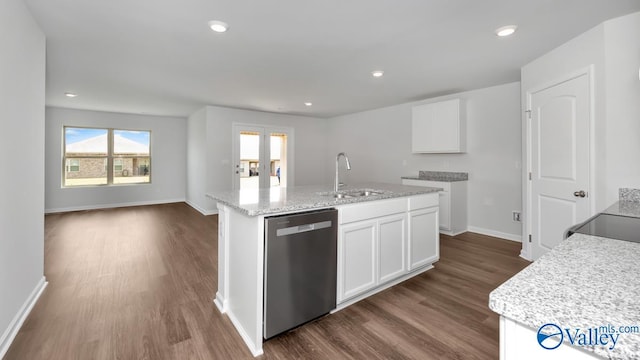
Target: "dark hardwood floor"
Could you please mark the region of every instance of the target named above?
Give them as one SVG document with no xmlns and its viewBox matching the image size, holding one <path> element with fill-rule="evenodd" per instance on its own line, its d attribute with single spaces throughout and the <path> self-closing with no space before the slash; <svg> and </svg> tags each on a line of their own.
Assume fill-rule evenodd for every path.
<svg viewBox="0 0 640 360">
<path fill-rule="evenodd" d="M 47 215 L 45 222 L 45 273 L 49 284 L 15 339 L 4 359 L 248 359 L 252 358 L 227 317 L 219 313 L 212 302 L 217 286 L 217 217 L 201 215 L 184 203 L 90 211 Z M 441 260 L 429 271 L 336 313 L 322 318 L 265 343 L 263 359 L 498 359 L 498 316 L 487 307 L 489 292 L 529 263 L 518 257 L 520 247 L 518 243 L 470 233 L 454 237 L 441 236 Z"/>
</svg>

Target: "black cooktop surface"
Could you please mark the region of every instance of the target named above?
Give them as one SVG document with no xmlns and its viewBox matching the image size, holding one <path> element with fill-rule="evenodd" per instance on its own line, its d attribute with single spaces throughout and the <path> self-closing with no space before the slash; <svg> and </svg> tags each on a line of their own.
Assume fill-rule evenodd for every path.
<svg viewBox="0 0 640 360">
<path fill-rule="evenodd" d="M 640 242 L 640 218 L 606 214 L 600 214 L 578 228 L 573 232 L 583 234 L 635 242 Z"/>
</svg>

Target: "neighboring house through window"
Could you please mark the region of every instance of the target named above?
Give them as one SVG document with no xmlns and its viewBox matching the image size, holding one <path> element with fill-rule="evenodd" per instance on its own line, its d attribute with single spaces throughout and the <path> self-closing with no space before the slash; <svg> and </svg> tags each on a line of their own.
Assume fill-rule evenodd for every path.
<svg viewBox="0 0 640 360">
<path fill-rule="evenodd" d="M 67 159 L 66 166 L 66 171 L 69 172 L 78 172 L 79 170 L 79 160 L 77 159 Z"/>
<path fill-rule="evenodd" d="M 64 154 L 63 158 L 64 168 L 63 186 L 68 187 L 94 185 L 135 184 L 150 183 L 151 171 L 150 140 L 151 132 L 146 130 L 132 130 L 104 129 L 73 127 L 64 127 Z"/>
<path fill-rule="evenodd" d="M 115 158 L 114 161 L 114 171 L 122 171 L 123 169 L 123 159 L 119 158 Z"/>
</svg>

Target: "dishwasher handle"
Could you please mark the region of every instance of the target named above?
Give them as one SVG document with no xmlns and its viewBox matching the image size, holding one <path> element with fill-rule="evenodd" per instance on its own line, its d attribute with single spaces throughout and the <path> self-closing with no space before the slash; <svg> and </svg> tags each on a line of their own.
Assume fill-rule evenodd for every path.
<svg viewBox="0 0 640 360">
<path fill-rule="evenodd" d="M 319 222 L 310 224 L 306 224 L 295 226 L 279 229 L 276 230 L 276 236 L 281 237 L 279 236 L 284 236 L 307 232 L 317 230 L 328 228 L 332 227 L 332 221 L 323 221 Z"/>
</svg>

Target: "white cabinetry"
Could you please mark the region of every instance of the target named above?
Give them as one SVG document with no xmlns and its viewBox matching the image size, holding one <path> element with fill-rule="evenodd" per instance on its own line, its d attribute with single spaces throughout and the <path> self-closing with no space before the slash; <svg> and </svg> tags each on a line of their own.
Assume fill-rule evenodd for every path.
<svg viewBox="0 0 640 360">
<path fill-rule="evenodd" d="M 338 295 L 338 302 L 342 299 L 348 298 L 366 291 L 372 288 L 376 285 L 376 254 L 377 222 L 374 220 L 369 220 L 343 225 L 340 230 L 340 252 L 338 269 L 342 268 L 340 279 L 342 280 L 342 286 L 338 285 L 341 290 Z"/>
<path fill-rule="evenodd" d="M 339 208 L 339 219 L 340 224 L 338 242 L 338 290 L 337 299 L 338 303 L 366 292 L 392 277 L 406 273 L 406 256 L 404 250 L 406 246 L 406 233 L 407 199 L 401 198 L 366 203 L 349 205 Z"/>
<path fill-rule="evenodd" d="M 415 269 L 425 265 L 430 264 L 438 260 L 439 256 L 439 237 L 437 224 L 438 220 L 438 212 L 437 208 L 429 208 L 409 212 L 409 227 L 410 241 L 409 245 L 410 269 Z"/>
<path fill-rule="evenodd" d="M 439 194 L 439 224 L 440 232 L 447 235 L 457 235 L 467 231 L 467 181 L 460 181 L 448 182 L 424 180 L 404 179 L 402 181 L 403 185 L 407 185 L 442 188 L 443 189 Z"/>
<path fill-rule="evenodd" d="M 454 99 L 446 101 L 414 106 L 412 110 L 412 149 L 413 153 L 460 153 L 466 151 L 466 129 L 464 119 L 460 111 L 460 99 Z"/>
<path fill-rule="evenodd" d="M 341 258 L 342 268 L 342 294 L 337 297 L 341 299 L 347 299 L 365 292 L 384 282 L 405 274 L 407 270 L 404 250 L 406 246 L 406 212 L 369 220 L 359 221 L 343 225 L 340 231 L 341 242 L 340 247 L 342 254 Z"/>
<path fill-rule="evenodd" d="M 418 196 L 341 206 L 339 208 L 338 265 L 338 282 L 337 300 L 338 304 L 351 303 L 412 276 L 414 271 L 417 273 L 429 269 L 431 264 L 439 259 L 439 242 L 437 226 L 438 202 L 437 193 Z"/>
<path fill-rule="evenodd" d="M 223 270 L 218 270 L 218 288 L 214 302 L 221 313 L 225 313 L 227 310 L 227 302 L 229 291 L 229 282 L 228 278 L 229 272 L 225 269 L 228 265 L 228 247 L 227 242 L 229 238 L 229 209 L 225 206 L 219 203 L 217 204 L 218 212 L 218 268 Z"/>
<path fill-rule="evenodd" d="M 378 279 L 381 284 L 404 274 L 407 270 L 406 261 L 406 257 L 404 253 L 406 245 L 406 239 L 407 217 L 405 213 L 385 217 L 378 220 L 378 255 L 379 269 Z"/>
</svg>

